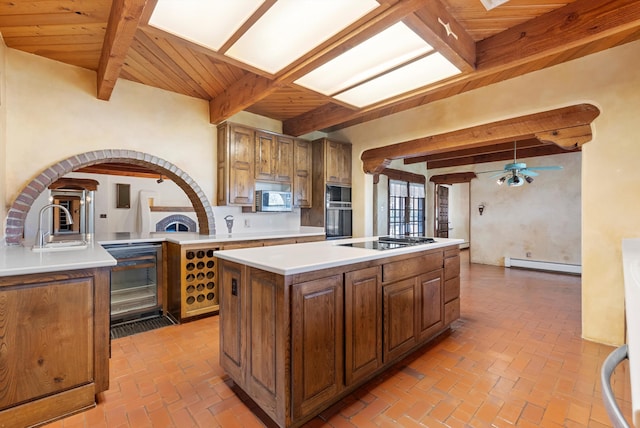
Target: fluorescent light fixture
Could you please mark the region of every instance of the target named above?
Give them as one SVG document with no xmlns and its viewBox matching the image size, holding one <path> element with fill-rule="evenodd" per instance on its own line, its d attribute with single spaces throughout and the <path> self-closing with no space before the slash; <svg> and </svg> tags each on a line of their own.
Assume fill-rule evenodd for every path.
<svg viewBox="0 0 640 428">
<path fill-rule="evenodd" d="M 357 107 L 363 107 L 421 87 L 442 80 L 460 73 L 460 70 L 447 60 L 439 53 L 433 53 L 421 59 L 348 90 L 335 96 L 336 99 Z"/>
<path fill-rule="evenodd" d="M 316 47 L 380 5 L 376 0 L 279 0 L 227 51 L 226 55 L 267 72 L 274 74 L 281 70 Z M 215 16 L 227 18 L 217 12 Z M 226 0 L 230 3 L 237 1 Z"/>
<path fill-rule="evenodd" d="M 158 0 L 149 22 L 150 25 L 213 50 L 217 51 L 264 2 L 263 0 Z"/>
<path fill-rule="evenodd" d="M 484 6 L 486 10 L 490 10 L 503 4 L 507 2 L 509 0 L 480 0 Z"/>
<path fill-rule="evenodd" d="M 299 79 L 295 83 L 328 96 L 332 95 L 427 53 L 434 49 L 404 24 L 401 21 L 330 61 Z"/>
</svg>

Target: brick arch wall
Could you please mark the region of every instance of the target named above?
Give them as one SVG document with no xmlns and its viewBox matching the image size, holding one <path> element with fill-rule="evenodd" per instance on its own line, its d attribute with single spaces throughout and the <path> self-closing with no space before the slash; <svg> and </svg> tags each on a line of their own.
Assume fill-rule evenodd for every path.
<svg viewBox="0 0 640 428">
<path fill-rule="evenodd" d="M 176 166 L 165 160 L 146 153 L 129 150 L 110 149 L 88 152 L 73 156 L 48 167 L 24 187 L 12 204 L 8 213 L 5 234 L 5 242 L 10 245 L 16 245 L 22 241 L 26 216 L 36 198 L 53 182 L 68 173 L 83 167 L 106 162 L 116 162 L 140 165 L 171 179 L 185 192 L 194 207 L 197 217 L 200 234 L 207 235 L 215 235 L 215 220 L 212 208 L 205 194 L 195 181 L 185 172 Z"/>
</svg>

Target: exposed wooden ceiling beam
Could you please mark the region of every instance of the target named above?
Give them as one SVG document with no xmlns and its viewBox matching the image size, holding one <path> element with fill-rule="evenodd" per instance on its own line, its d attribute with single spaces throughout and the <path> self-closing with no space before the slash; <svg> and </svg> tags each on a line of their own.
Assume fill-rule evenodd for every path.
<svg viewBox="0 0 640 428">
<path fill-rule="evenodd" d="M 402 99 L 395 99 L 376 105 L 374 109 L 362 109 L 357 111 L 336 105 L 324 106 L 283 122 L 283 131 L 290 135 L 301 135 L 317 130 L 332 130 L 332 126 L 338 124 L 342 127 L 350 126 L 402 111 L 493 83 L 516 77 L 558 63 L 582 56 L 586 52 L 591 53 L 609 48 L 624 40 L 636 40 L 640 35 L 640 2 L 632 0 L 612 0 L 605 2 L 598 0 L 578 0 L 566 6 L 476 43 L 477 60 L 475 72 L 450 79 L 444 83 L 417 91 Z M 557 35 L 550 35 L 548 28 Z"/>
<path fill-rule="evenodd" d="M 491 162 L 502 161 L 513 161 L 513 152 L 497 152 L 499 153 L 480 154 L 473 156 L 461 157 L 457 158 L 433 161 L 427 161 L 426 165 L 427 169 L 433 169 L 451 167 Z M 542 156 L 562 154 L 570 152 L 581 151 L 578 149 L 568 151 L 554 144 L 550 145 L 541 145 L 534 147 L 529 147 L 517 150 L 517 154 L 518 158 L 528 158 Z"/>
<path fill-rule="evenodd" d="M 113 0 L 106 32 L 97 72 L 97 98 L 103 100 L 109 100 L 119 76 L 126 57 L 141 19 L 144 8 L 147 0 Z"/>
<path fill-rule="evenodd" d="M 475 70 L 476 54 L 476 46 L 474 40 L 446 9 L 439 0 L 428 1 L 423 8 L 408 16 L 404 21 L 410 28 L 425 39 L 436 50 L 463 72 L 469 72 Z"/>
<path fill-rule="evenodd" d="M 409 158 L 404 158 L 404 164 L 411 164 L 424 162 L 445 160 L 466 157 L 470 157 L 495 153 L 502 153 L 507 152 L 511 155 L 513 155 L 514 149 L 514 142 L 486 145 L 467 149 L 455 150 L 424 156 Z M 540 146 L 541 142 L 537 139 L 533 139 L 521 140 L 515 141 L 517 150 L 534 146 Z"/>
<path fill-rule="evenodd" d="M 429 181 L 438 184 L 452 184 L 467 183 L 478 176 L 473 172 L 461 172 L 459 173 L 455 173 L 436 175 L 432 176 Z"/>
<path fill-rule="evenodd" d="M 394 159 L 402 159 L 408 157 L 423 156 L 455 149 L 468 148 L 508 141 L 512 141 L 524 138 L 529 138 L 537 133 L 551 134 L 563 129 L 590 124 L 600 113 L 596 106 L 588 104 L 577 105 L 525 116 L 508 119 L 478 126 L 408 141 L 364 151 L 361 156 L 364 172 L 373 174 L 378 173 Z"/>
</svg>

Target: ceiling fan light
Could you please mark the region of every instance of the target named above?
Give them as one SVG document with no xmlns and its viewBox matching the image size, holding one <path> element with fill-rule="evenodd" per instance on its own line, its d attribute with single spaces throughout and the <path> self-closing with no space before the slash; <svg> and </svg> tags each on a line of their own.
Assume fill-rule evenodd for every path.
<svg viewBox="0 0 640 428">
<path fill-rule="evenodd" d="M 497 180 L 497 184 L 500 185 L 502 185 L 506 180 L 506 176 L 505 176 L 501 177 L 501 178 Z"/>
<path fill-rule="evenodd" d="M 533 178 L 529 176 L 525 176 L 525 179 L 527 183 L 531 183 L 535 180 Z"/>
</svg>

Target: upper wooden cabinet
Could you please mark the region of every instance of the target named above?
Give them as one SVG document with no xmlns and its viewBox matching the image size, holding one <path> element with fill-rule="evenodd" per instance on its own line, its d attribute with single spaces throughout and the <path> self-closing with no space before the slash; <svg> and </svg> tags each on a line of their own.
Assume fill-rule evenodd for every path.
<svg viewBox="0 0 640 428">
<path fill-rule="evenodd" d="M 311 207 L 312 153 L 310 142 L 292 137 L 232 123 L 225 122 L 218 126 L 217 169 L 217 205 L 227 205 L 253 207 L 256 187 L 256 182 L 269 182 L 292 186 L 295 207 Z"/>
<path fill-rule="evenodd" d="M 324 143 L 325 161 L 325 180 L 327 184 L 350 186 L 352 182 L 351 179 L 351 163 L 351 144 L 332 141 L 325 139 L 321 139 L 323 145 Z"/>
<path fill-rule="evenodd" d="M 294 162 L 293 191 L 293 200 L 294 206 L 302 208 L 310 208 L 312 205 L 312 164 L 313 157 L 312 152 L 312 146 L 310 141 L 300 139 L 296 139 L 294 143 L 294 148 L 293 152 Z"/>
<path fill-rule="evenodd" d="M 255 130 L 251 128 L 229 123 L 223 123 L 218 126 L 217 151 L 217 205 L 253 206 L 255 191 L 254 169 L 255 149 Z"/>
<path fill-rule="evenodd" d="M 291 137 L 260 131 L 256 131 L 255 144 L 255 179 L 259 181 L 266 181 L 286 183 L 292 183 L 292 179 L 294 167 L 294 139 Z"/>
</svg>

